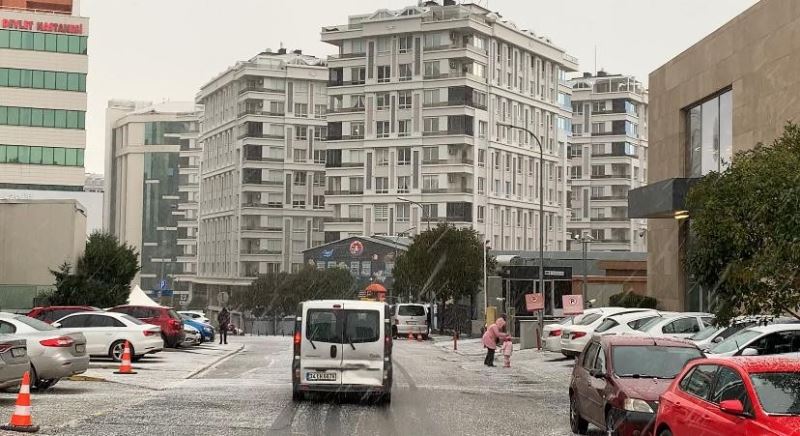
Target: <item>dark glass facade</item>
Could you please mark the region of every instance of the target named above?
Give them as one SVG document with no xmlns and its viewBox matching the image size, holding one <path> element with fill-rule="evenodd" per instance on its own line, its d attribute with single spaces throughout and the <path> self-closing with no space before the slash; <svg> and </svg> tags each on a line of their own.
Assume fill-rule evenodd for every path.
<svg viewBox="0 0 800 436">
<path fill-rule="evenodd" d="M 179 152 L 161 152 L 157 153 L 144 153 L 144 174 L 142 215 L 141 288 L 146 289 L 158 289 L 161 278 L 169 280 L 170 276 L 179 272 L 179 266 L 175 259 L 178 253 L 177 238 L 177 217 L 173 214 L 176 210 L 179 201 L 178 188 L 178 166 Z"/>
</svg>

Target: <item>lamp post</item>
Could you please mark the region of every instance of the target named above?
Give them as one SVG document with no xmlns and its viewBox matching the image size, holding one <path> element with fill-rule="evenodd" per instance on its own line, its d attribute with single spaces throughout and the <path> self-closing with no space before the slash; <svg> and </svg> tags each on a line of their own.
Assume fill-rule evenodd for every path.
<svg viewBox="0 0 800 436">
<path fill-rule="evenodd" d="M 594 239 L 592 236 L 586 233 L 582 234 L 574 234 L 574 239 L 582 244 L 583 275 L 582 294 L 585 306 L 588 297 L 587 280 L 588 269 L 587 262 L 587 256 L 588 246 Z"/>
<path fill-rule="evenodd" d="M 487 258 L 487 253 L 490 248 L 489 246 L 490 240 L 486 239 L 484 243 L 483 252 L 483 271 L 484 275 L 483 280 L 484 304 L 484 317 L 485 323 L 487 322 L 488 294 L 488 281 Z"/>
<path fill-rule="evenodd" d="M 530 135 L 535 141 L 539 149 L 539 160 L 540 164 L 539 171 L 539 275 L 538 279 L 539 285 L 539 292 L 544 296 L 544 243 L 544 212 L 543 205 L 544 189 L 543 184 L 544 180 L 543 175 L 544 171 L 543 150 L 543 146 L 536 134 L 527 127 L 527 118 L 526 120 L 526 127 L 521 127 L 503 123 L 498 123 L 498 125 L 514 128 L 524 131 Z M 544 312 L 543 310 L 539 320 L 539 332 L 542 333 L 544 326 Z"/>
<path fill-rule="evenodd" d="M 423 215 L 423 219 L 425 219 L 427 223 L 427 230 L 430 230 L 430 218 L 425 212 L 425 210 L 422 204 L 418 202 L 409 199 L 405 197 L 398 196 L 397 199 L 401 201 L 410 203 L 418 206 L 421 210 Z"/>
</svg>

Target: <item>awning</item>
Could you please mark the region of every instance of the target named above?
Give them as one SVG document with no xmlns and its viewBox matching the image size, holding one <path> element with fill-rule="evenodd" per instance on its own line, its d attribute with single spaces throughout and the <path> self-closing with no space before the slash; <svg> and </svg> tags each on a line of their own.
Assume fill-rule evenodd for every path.
<svg viewBox="0 0 800 436">
<path fill-rule="evenodd" d="M 674 218 L 676 212 L 686 210 L 686 197 L 691 186 L 697 182 L 700 178 L 671 178 L 628 191 L 628 212 L 629 218 Z"/>
</svg>

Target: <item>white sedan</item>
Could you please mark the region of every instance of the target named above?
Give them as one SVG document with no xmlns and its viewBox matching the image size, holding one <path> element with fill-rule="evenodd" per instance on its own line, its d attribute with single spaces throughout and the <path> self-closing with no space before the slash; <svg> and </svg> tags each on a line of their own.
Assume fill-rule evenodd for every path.
<svg viewBox="0 0 800 436">
<path fill-rule="evenodd" d="M 583 314 L 564 318 L 559 323 L 548 324 L 544 326 L 541 340 L 543 349 L 544 351 L 555 352 L 561 352 L 561 344 L 560 346 L 561 335 L 564 328 L 569 327 L 576 323 L 580 323 L 582 319 L 590 315 L 602 313 L 602 309 L 598 308 L 585 310 Z"/>
<path fill-rule="evenodd" d="M 748 356 L 789 355 L 797 358 L 800 354 L 800 324 L 774 324 L 769 326 L 752 327 L 739 331 L 711 348 L 707 353 L 709 357 Z"/>
<path fill-rule="evenodd" d="M 605 308 L 602 313 L 586 316 L 579 322 L 572 326 L 563 329 L 560 342 L 561 348 L 561 353 L 567 357 L 577 357 L 583 350 L 592 337 L 596 328 L 608 317 L 616 314 L 631 313 L 635 312 L 648 311 L 648 309 Z"/>
<path fill-rule="evenodd" d="M 607 317 L 595 330 L 595 334 L 602 334 L 607 335 L 611 334 L 628 335 L 636 335 L 641 333 L 639 330 L 649 322 L 661 316 L 659 312 L 655 310 L 646 310 L 648 311 L 618 314 Z"/>
<path fill-rule="evenodd" d="M 712 325 L 714 321 L 714 316 L 707 313 L 691 313 L 661 312 L 661 316 L 653 319 L 644 325 L 640 326 L 639 331 L 646 335 L 657 337 L 672 337 L 676 338 L 687 339 L 701 331 L 704 328 Z"/>
<path fill-rule="evenodd" d="M 116 361 L 121 360 L 125 341 L 130 342 L 132 359 L 136 361 L 145 355 L 161 351 L 164 347 L 160 327 L 143 322 L 126 314 L 111 312 L 79 312 L 63 317 L 52 325 L 68 333 L 77 332 L 83 333 L 87 340 L 86 351 L 92 357 L 110 357 Z"/>
</svg>

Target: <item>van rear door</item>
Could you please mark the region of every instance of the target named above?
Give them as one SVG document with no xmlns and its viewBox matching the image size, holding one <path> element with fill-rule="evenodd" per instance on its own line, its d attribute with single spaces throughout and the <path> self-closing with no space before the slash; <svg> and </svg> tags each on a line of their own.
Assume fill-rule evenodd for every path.
<svg viewBox="0 0 800 436">
<path fill-rule="evenodd" d="M 366 308 L 360 308 L 356 305 L 347 307 L 344 313 L 344 335 L 342 373 L 342 385 L 372 386 L 381 387 L 383 383 L 386 325 L 383 314 L 378 305 Z"/>
<path fill-rule="evenodd" d="M 331 305 L 331 307 L 307 306 L 303 317 L 300 378 L 299 383 L 303 385 L 342 385 L 342 373 L 341 369 L 343 356 L 342 349 L 343 321 L 343 311 L 340 305 Z"/>
</svg>

